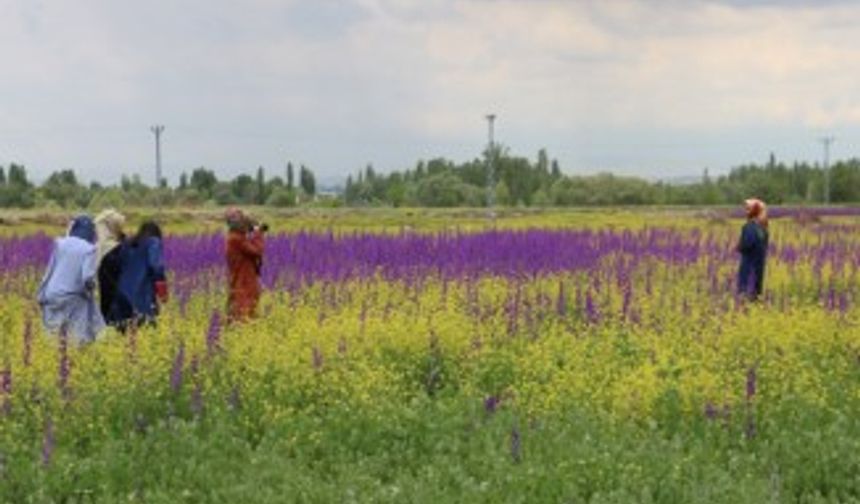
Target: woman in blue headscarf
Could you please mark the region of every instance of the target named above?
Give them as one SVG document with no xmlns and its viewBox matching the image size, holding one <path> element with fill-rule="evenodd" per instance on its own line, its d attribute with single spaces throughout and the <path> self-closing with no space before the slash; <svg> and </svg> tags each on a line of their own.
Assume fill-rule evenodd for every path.
<svg viewBox="0 0 860 504">
<path fill-rule="evenodd" d="M 79 343 L 91 342 L 104 327 L 105 323 L 97 306 L 93 295 L 96 284 L 97 251 L 96 246 L 96 228 L 91 218 L 82 214 L 72 221 L 67 236 L 55 240 L 54 248 L 45 274 L 38 290 L 38 301 L 42 311 L 43 323 L 47 330 L 54 332 L 65 330 L 71 339 Z"/>
</svg>

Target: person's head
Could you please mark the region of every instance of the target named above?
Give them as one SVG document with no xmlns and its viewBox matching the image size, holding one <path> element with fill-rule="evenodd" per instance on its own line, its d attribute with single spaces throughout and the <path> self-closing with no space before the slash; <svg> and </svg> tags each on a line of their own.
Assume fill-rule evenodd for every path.
<svg viewBox="0 0 860 504">
<path fill-rule="evenodd" d="M 79 215 L 72 220 L 68 232 L 68 236 L 81 239 L 93 244 L 95 243 L 97 238 L 95 225 L 90 217 L 86 215 Z"/>
<path fill-rule="evenodd" d="M 107 209 L 98 214 L 95 220 L 99 235 L 99 237 L 103 239 L 110 238 L 116 240 L 121 239 L 124 235 L 123 230 L 123 226 L 125 222 L 125 217 L 114 209 Z"/>
<path fill-rule="evenodd" d="M 150 238 L 162 239 L 162 231 L 159 225 L 155 221 L 149 220 L 141 224 L 136 235 L 135 236 L 133 242 L 134 245 L 138 245 Z"/>
<path fill-rule="evenodd" d="M 767 224 L 767 215 L 766 204 L 759 199 L 752 198 L 745 200 L 744 205 L 747 218 L 751 220 L 755 220 L 765 227 Z"/>
<path fill-rule="evenodd" d="M 242 210 L 235 207 L 230 207 L 225 213 L 225 220 L 228 227 L 228 230 L 233 231 L 247 232 L 251 226 L 251 220 Z"/>
</svg>

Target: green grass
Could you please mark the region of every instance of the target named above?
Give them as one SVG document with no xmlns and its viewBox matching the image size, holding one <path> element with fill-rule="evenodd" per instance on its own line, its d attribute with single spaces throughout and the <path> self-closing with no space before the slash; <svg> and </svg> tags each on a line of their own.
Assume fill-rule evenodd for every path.
<svg viewBox="0 0 860 504">
<path fill-rule="evenodd" d="M 505 228 L 541 227 L 546 228 L 589 228 L 602 229 L 625 228 L 636 229 L 649 225 L 657 219 L 664 224 L 670 222 L 683 227 L 718 224 L 723 221 L 707 210 L 683 207 L 645 208 L 568 209 L 512 208 L 497 209 L 492 219 L 486 209 L 413 209 L 357 208 L 323 209 L 306 208 L 277 210 L 263 207 L 248 207 L 245 211 L 270 224 L 273 232 L 293 232 L 301 230 L 331 230 L 337 232 L 365 231 L 374 232 L 465 230 L 473 231 L 496 227 Z M 127 230 L 132 231 L 145 219 L 154 218 L 163 225 L 165 232 L 179 234 L 212 232 L 223 229 L 223 208 L 167 209 L 160 213 L 150 208 L 120 209 L 128 218 Z M 64 232 L 70 218 L 80 212 L 35 209 L 6 212 L 0 222 L 0 235 L 24 235 L 42 232 L 52 235 Z"/>
<path fill-rule="evenodd" d="M 799 405 L 776 413 L 758 426 L 755 438 L 745 437 L 745 418 L 734 421 L 693 419 L 678 430 L 654 421 L 648 424 L 612 423 L 574 412 L 549 418 L 523 419 L 504 409 L 494 414 L 486 413 L 480 404 L 466 404 L 452 398 L 418 400 L 370 415 L 362 412 L 330 410 L 286 418 L 260 432 L 242 425 L 242 411 L 213 410 L 201 419 L 155 418 L 128 420 L 127 431 L 115 436 L 67 443 L 46 469 L 39 462 L 40 439 L 18 444 L 18 451 L 6 453 L 0 476 L 0 502 L 284 503 L 375 502 L 439 503 L 444 502 L 739 503 L 786 502 L 860 502 L 860 420 Z M 520 453 L 512 454 L 512 430 L 520 432 Z"/>
</svg>

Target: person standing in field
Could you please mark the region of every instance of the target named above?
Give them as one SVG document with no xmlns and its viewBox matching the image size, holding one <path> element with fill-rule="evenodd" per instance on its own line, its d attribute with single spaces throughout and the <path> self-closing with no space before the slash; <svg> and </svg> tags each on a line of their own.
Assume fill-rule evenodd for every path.
<svg viewBox="0 0 860 504">
<path fill-rule="evenodd" d="M 168 291 L 163 260 L 162 232 L 157 223 L 148 220 L 142 224 L 134 237 L 122 244 L 119 254 L 120 271 L 117 295 L 112 309 L 116 315 L 116 319 L 122 328 L 130 326 L 135 327 L 145 324 L 154 324 L 159 313 L 161 305 L 168 301 Z"/>
<path fill-rule="evenodd" d="M 120 316 L 114 309 L 117 305 L 117 298 L 119 294 L 119 284 L 121 269 L 121 257 L 122 245 L 126 239 L 122 228 L 126 217 L 112 209 L 103 210 L 96 218 L 95 222 L 98 236 L 98 278 L 100 307 L 102 315 L 108 325 L 118 325 L 120 321 Z"/>
<path fill-rule="evenodd" d="M 97 250 L 95 245 L 97 236 L 95 226 L 90 216 L 80 215 L 72 221 L 66 237 L 56 239 L 47 269 L 39 288 L 37 298 L 42 311 L 43 324 L 48 331 L 53 332 L 65 330 L 70 337 L 78 343 L 92 342 L 104 327 L 105 323 L 95 304 L 94 293 L 96 281 Z"/>
<path fill-rule="evenodd" d="M 769 240 L 768 225 L 766 206 L 764 202 L 758 199 L 749 199 L 744 202 L 747 221 L 743 227 L 737 249 L 741 256 L 738 278 L 738 292 L 755 301 L 762 294 L 767 252 Z"/>
<path fill-rule="evenodd" d="M 228 228 L 228 232 L 226 240 L 226 256 L 229 286 L 227 311 L 229 322 L 240 321 L 255 317 L 261 291 L 260 277 L 264 248 L 264 234 L 267 229 L 266 225 L 255 225 L 251 219 L 238 209 L 232 208 L 225 215 Z"/>
</svg>

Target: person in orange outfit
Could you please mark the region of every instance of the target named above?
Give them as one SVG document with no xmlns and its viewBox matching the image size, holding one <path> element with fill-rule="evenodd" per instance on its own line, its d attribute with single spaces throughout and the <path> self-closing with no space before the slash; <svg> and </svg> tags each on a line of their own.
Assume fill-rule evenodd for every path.
<svg viewBox="0 0 860 504">
<path fill-rule="evenodd" d="M 240 321 L 255 317 L 258 303 L 261 293 L 260 275 L 264 250 L 264 233 L 268 228 L 264 225 L 257 225 L 240 210 L 234 208 L 227 211 L 226 216 L 228 231 L 226 242 L 226 257 L 228 268 L 229 285 L 228 304 L 228 321 Z"/>
</svg>

